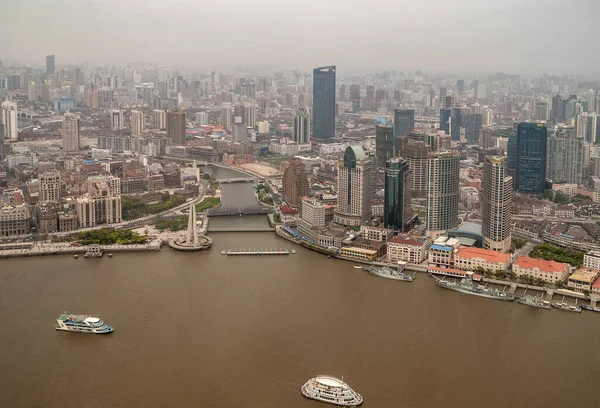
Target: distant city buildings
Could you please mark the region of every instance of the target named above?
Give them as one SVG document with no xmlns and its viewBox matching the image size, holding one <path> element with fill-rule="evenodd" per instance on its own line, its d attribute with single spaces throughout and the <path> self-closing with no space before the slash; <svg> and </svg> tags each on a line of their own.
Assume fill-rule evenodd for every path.
<svg viewBox="0 0 600 408">
<path fill-rule="evenodd" d="M 166 128 L 167 119 L 167 115 L 166 111 L 158 109 L 154 109 L 152 112 L 153 124 L 153 128 L 159 130 L 167 129 Z"/>
<path fill-rule="evenodd" d="M 125 126 L 124 111 L 120 110 L 112 110 L 110 115 L 111 125 L 111 129 L 116 130 L 120 130 L 125 129 Z"/>
<path fill-rule="evenodd" d="M 185 146 L 185 131 L 186 127 L 185 116 L 185 111 L 168 111 L 167 114 L 167 136 L 171 141 L 172 145 L 181 146 Z"/>
<path fill-rule="evenodd" d="M 380 123 L 376 125 L 376 169 L 382 169 L 386 167 L 386 162 L 394 156 L 394 141 L 395 143 L 394 129 L 392 125 L 387 123 Z"/>
<path fill-rule="evenodd" d="M 139 136 L 143 135 L 145 126 L 144 121 L 144 112 L 136 110 L 131 110 L 131 134 L 134 136 Z"/>
<path fill-rule="evenodd" d="M 46 58 L 46 74 L 49 75 L 53 75 L 55 72 L 56 71 L 55 66 L 55 56 L 53 55 L 47 55 Z"/>
<path fill-rule="evenodd" d="M 335 137 L 335 119 L 336 103 L 335 99 L 336 91 L 336 66 L 329 66 L 327 67 L 321 67 L 313 69 L 313 123 L 312 127 L 313 135 L 316 139 L 331 139 Z"/>
<path fill-rule="evenodd" d="M 18 141 L 18 122 L 17 103 L 12 102 L 5 100 L 0 106 L 1 115 L 2 123 L 4 130 L 4 141 Z"/>
<path fill-rule="evenodd" d="M 394 109 L 394 135 L 396 138 L 408 135 L 415 127 L 415 113 L 414 109 Z"/>
<path fill-rule="evenodd" d="M 80 150 L 80 123 L 79 119 L 75 115 L 67 112 L 63 118 L 62 125 L 62 132 L 63 150 L 66 152 L 76 152 Z"/>
</svg>

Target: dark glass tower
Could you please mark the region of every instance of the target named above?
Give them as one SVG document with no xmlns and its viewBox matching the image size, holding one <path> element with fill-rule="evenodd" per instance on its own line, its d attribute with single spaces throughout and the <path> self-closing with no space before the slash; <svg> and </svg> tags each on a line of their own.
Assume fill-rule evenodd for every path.
<svg viewBox="0 0 600 408">
<path fill-rule="evenodd" d="M 547 127 L 541 123 L 523 122 L 518 125 L 516 139 L 516 191 L 521 193 L 532 194 L 536 194 L 543 193 L 545 185 L 547 153 Z"/>
<path fill-rule="evenodd" d="M 47 55 L 46 58 L 46 74 L 51 75 L 55 73 L 55 59 L 54 55 Z"/>
<path fill-rule="evenodd" d="M 396 137 L 405 136 L 414 129 L 414 120 L 415 114 L 414 110 L 410 109 L 394 109 L 394 136 Z"/>
<path fill-rule="evenodd" d="M 336 96 L 336 66 L 314 68 L 313 73 L 313 137 L 319 139 L 332 139 L 335 135 L 335 118 Z"/>
<path fill-rule="evenodd" d="M 465 137 L 469 143 L 474 143 L 479 141 L 480 133 L 482 126 L 482 114 L 468 114 L 463 116 L 463 125 L 465 129 Z"/>
<path fill-rule="evenodd" d="M 387 161 L 385 165 L 385 184 L 384 219 L 384 226 L 399 232 L 405 232 L 409 231 L 414 220 L 414 216 L 411 205 L 412 172 L 409 167 L 409 163 L 402 158 L 394 158 Z"/>
<path fill-rule="evenodd" d="M 394 155 L 394 140 L 393 127 L 389 124 L 384 122 L 376 125 L 376 164 L 377 168 L 384 168 L 387 160 L 391 159 Z"/>
</svg>

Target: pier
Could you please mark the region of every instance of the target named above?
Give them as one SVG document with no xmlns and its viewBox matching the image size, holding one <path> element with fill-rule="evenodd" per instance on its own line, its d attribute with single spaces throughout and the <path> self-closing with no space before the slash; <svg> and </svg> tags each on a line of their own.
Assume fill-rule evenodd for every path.
<svg viewBox="0 0 600 408">
<path fill-rule="evenodd" d="M 295 250 L 290 251 L 289 249 L 229 249 L 227 250 L 223 250 L 220 252 L 224 255 L 231 256 L 254 255 L 254 256 L 267 255 L 288 255 L 295 252 Z"/>
</svg>

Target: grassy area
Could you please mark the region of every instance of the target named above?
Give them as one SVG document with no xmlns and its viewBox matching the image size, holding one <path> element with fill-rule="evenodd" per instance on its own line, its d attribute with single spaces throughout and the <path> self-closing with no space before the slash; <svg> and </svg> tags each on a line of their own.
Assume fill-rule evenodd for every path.
<svg viewBox="0 0 600 408">
<path fill-rule="evenodd" d="M 533 249 L 529 254 L 530 257 L 535 258 L 540 258 L 559 262 L 568 263 L 576 267 L 582 266 L 584 253 L 583 252 L 567 248 L 564 248 L 548 244 L 540 244 L 533 248 Z"/>
<path fill-rule="evenodd" d="M 133 220 L 145 216 L 159 213 L 173 208 L 185 202 L 185 198 L 181 195 L 165 193 L 162 198 L 162 201 L 154 204 L 145 204 L 140 200 L 130 196 L 124 195 L 121 197 L 122 207 L 122 215 L 124 220 Z"/>
<path fill-rule="evenodd" d="M 220 204 L 221 200 L 217 197 L 205 197 L 200 203 L 196 204 L 196 212 L 199 213 L 206 209 L 208 209 L 216 206 Z"/>
<path fill-rule="evenodd" d="M 176 218 L 166 219 L 160 219 L 160 218 L 155 221 L 155 227 L 159 230 L 163 230 L 168 229 L 172 231 L 176 231 L 183 230 L 187 228 L 188 220 L 188 216 L 181 216 Z"/>
<path fill-rule="evenodd" d="M 144 244 L 147 242 L 147 238 L 131 231 L 132 230 L 116 230 L 112 231 L 106 228 L 97 230 L 80 232 L 74 237 L 73 241 L 83 245 L 96 244 L 104 245 L 117 244 L 127 245 L 138 244 Z"/>
<path fill-rule="evenodd" d="M 499 129 L 492 131 L 492 136 L 495 137 L 502 137 L 507 138 L 511 136 L 513 131 L 512 130 L 511 128 L 505 128 L 503 129 Z"/>
<path fill-rule="evenodd" d="M 210 185 L 210 189 L 214 190 L 215 192 L 219 187 L 219 183 L 217 182 L 212 182 Z"/>
<path fill-rule="evenodd" d="M 290 160 L 294 157 L 292 156 L 291 156 L 269 155 L 261 159 L 265 162 L 274 165 L 279 166 L 281 162 L 286 160 Z"/>
<path fill-rule="evenodd" d="M 258 184 L 256 188 L 257 193 L 257 197 L 260 202 L 270 205 L 273 205 L 273 200 L 272 196 L 268 193 L 266 186 L 262 184 Z"/>
</svg>

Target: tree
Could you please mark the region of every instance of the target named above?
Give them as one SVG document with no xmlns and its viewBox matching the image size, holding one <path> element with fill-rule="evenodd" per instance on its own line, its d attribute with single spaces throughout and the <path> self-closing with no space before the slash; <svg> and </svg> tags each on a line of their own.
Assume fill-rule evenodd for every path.
<svg viewBox="0 0 600 408">
<path fill-rule="evenodd" d="M 506 271 L 502 270 L 503 269 L 499 269 L 495 271 L 496 278 L 497 277 L 502 279 L 506 277 Z"/>
</svg>

